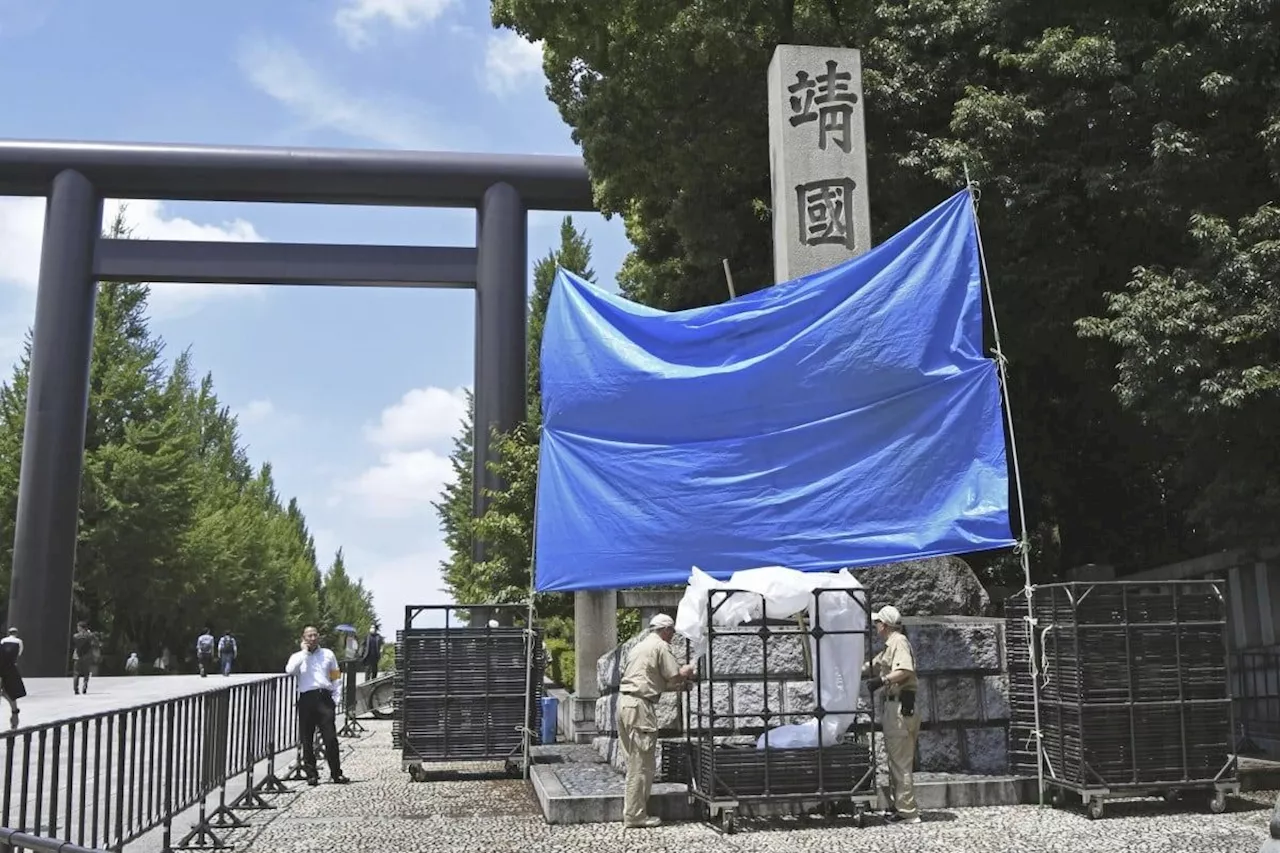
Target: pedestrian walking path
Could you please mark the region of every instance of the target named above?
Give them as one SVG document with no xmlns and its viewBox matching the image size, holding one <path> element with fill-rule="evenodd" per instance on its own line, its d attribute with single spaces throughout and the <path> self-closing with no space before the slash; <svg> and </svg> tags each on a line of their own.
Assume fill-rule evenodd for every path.
<svg viewBox="0 0 1280 853">
<path fill-rule="evenodd" d="M 263 680 L 277 673 L 251 673 L 226 676 L 213 675 L 203 678 L 197 675 L 153 675 L 92 677 L 87 695 L 74 695 L 71 678 L 28 678 L 24 680 L 29 695 L 20 702 L 20 729 L 76 719 L 83 716 L 101 714 L 222 688 L 230 684 Z"/>
</svg>

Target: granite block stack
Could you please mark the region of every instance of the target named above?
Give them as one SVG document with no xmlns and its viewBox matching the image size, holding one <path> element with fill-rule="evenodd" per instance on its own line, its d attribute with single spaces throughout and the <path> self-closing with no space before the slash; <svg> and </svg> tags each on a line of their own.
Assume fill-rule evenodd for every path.
<svg viewBox="0 0 1280 853">
<path fill-rule="evenodd" d="M 1004 674 L 1004 623 L 1000 619 L 977 617 L 937 617 L 906 620 L 906 629 L 916 651 L 920 682 L 919 707 L 922 723 L 917 767 L 922 771 L 997 774 L 1007 773 L 1009 703 L 1007 679 Z M 769 680 L 703 685 L 701 702 L 712 704 L 717 714 L 756 714 L 764 711 L 766 696 L 769 710 L 782 723 L 804 723 L 814 706 L 814 683 L 808 679 L 804 653 L 798 636 L 770 642 Z M 604 759 L 622 767 L 616 736 L 618 682 L 630 650 L 644 635 L 624 643 L 598 662 L 597 675 L 600 692 L 596 713 L 598 732 L 594 742 Z M 733 647 L 717 642 L 715 666 L 717 673 L 759 674 L 764 654 L 759 640 L 745 636 L 733 638 Z M 697 692 L 664 695 L 657 706 L 661 734 L 667 738 L 683 737 L 684 719 L 681 702 L 697 702 Z M 686 642 L 678 636 L 672 645 L 682 663 L 687 661 Z M 716 719 L 717 728 L 727 735 L 733 732 L 733 719 Z M 739 718 L 739 725 L 761 725 L 761 718 Z"/>
</svg>

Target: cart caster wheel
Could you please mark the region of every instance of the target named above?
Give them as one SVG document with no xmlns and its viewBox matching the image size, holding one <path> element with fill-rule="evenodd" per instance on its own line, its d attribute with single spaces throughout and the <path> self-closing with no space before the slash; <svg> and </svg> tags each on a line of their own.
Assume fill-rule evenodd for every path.
<svg viewBox="0 0 1280 853">
<path fill-rule="evenodd" d="M 1103 799 L 1093 799 L 1088 802 L 1087 810 L 1088 816 L 1092 819 L 1097 820 L 1103 817 L 1105 810 L 1105 805 Z"/>
<path fill-rule="evenodd" d="M 866 828 L 866 814 L 864 809 L 860 809 L 855 813 L 854 820 L 855 826 L 860 829 Z"/>
<path fill-rule="evenodd" d="M 1167 804 L 1175 804 L 1181 800 L 1181 792 L 1174 790 L 1164 792 L 1163 799 Z"/>
<path fill-rule="evenodd" d="M 1057 789 L 1050 789 L 1046 794 L 1045 798 L 1050 807 L 1059 808 L 1063 805 L 1063 795 L 1061 791 Z"/>
<path fill-rule="evenodd" d="M 1216 792 L 1209 801 L 1209 809 L 1212 814 L 1223 814 L 1226 810 L 1226 795 L 1222 792 Z"/>
<path fill-rule="evenodd" d="M 734 834 L 736 831 L 736 817 L 734 813 L 728 810 L 721 812 L 720 818 L 721 828 L 725 834 Z"/>
</svg>

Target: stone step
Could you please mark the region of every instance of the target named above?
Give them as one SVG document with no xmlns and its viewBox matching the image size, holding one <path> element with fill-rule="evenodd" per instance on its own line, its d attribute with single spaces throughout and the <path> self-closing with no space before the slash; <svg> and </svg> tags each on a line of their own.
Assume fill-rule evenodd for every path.
<svg viewBox="0 0 1280 853">
<path fill-rule="evenodd" d="M 624 777 L 606 764 L 549 763 L 532 765 L 531 782 L 547 823 L 558 825 L 621 821 Z M 1039 802 L 1035 777 L 916 773 L 916 799 L 922 810 L 1032 804 Z M 689 803 L 686 785 L 678 783 L 654 783 L 649 812 L 668 821 L 687 821 L 702 819 L 698 805 Z M 1239 780 L 1243 791 L 1274 790 L 1280 780 L 1280 763 L 1241 759 Z"/>
<path fill-rule="evenodd" d="M 544 764 L 531 767 L 531 782 L 547 823 L 556 825 L 604 822 L 620 822 L 622 818 L 623 778 L 603 765 L 584 765 L 597 769 L 584 774 L 581 765 L 562 765 Z M 1008 776 L 955 776 L 918 774 L 916 784 L 917 801 L 923 810 L 1021 804 L 1036 802 L 1035 780 Z M 686 785 L 678 783 L 654 783 L 649 812 L 668 821 L 700 820 L 699 806 L 689 803 Z M 573 775 L 562 781 L 561 773 Z"/>
</svg>

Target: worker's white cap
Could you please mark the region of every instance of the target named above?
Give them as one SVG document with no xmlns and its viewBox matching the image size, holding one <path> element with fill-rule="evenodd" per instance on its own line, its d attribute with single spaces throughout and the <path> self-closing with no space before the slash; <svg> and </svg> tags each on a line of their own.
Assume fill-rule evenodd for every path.
<svg viewBox="0 0 1280 853">
<path fill-rule="evenodd" d="M 19 630 L 15 627 L 11 627 L 7 630 L 9 634 L 17 634 Z"/>
<path fill-rule="evenodd" d="M 650 624 L 650 628 L 655 630 L 669 628 L 673 628 L 675 624 L 671 616 L 664 614 L 658 614 L 651 619 Z"/>
<path fill-rule="evenodd" d="M 874 613 L 872 617 L 872 622 L 880 622 L 888 626 L 897 626 L 901 624 L 901 615 L 897 608 L 891 605 L 887 605 Z"/>
<path fill-rule="evenodd" d="M 495 628 L 500 627 L 498 620 L 489 620 L 488 625 L 489 628 Z"/>
</svg>

